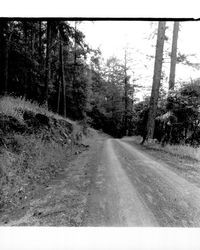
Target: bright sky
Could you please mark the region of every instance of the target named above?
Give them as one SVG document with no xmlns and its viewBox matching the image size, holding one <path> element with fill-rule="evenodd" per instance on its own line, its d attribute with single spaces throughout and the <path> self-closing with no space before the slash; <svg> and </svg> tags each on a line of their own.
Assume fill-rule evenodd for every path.
<svg viewBox="0 0 200 250">
<path fill-rule="evenodd" d="M 124 55 L 124 48 L 127 47 L 128 49 L 130 61 L 130 68 L 132 73 L 134 70 L 134 75 L 138 80 L 135 82 L 145 87 L 145 88 L 136 95 L 140 98 L 146 94 L 150 94 L 152 82 L 153 73 L 154 59 L 149 59 L 145 56 L 148 55 L 155 56 L 155 51 L 156 35 L 154 38 L 150 38 L 153 31 L 157 29 L 157 22 L 152 23 L 148 21 L 93 21 L 95 22 L 84 21 L 79 27 L 86 36 L 86 41 L 94 48 L 100 48 L 102 52 L 102 56 L 106 59 L 113 55 L 119 58 L 123 59 Z M 178 51 L 185 54 L 194 54 L 196 55 L 189 58 L 192 62 L 200 63 L 200 22 L 182 22 L 179 33 L 178 46 Z M 179 82 L 188 81 L 192 78 L 193 79 L 200 77 L 200 70 L 195 70 L 190 67 L 178 64 L 176 70 L 176 80 Z M 173 22 L 167 22 L 168 30 L 167 28 L 166 34 L 169 39 L 165 44 L 165 49 L 171 50 L 171 46 Z M 163 86 L 167 87 L 169 72 L 170 58 L 167 58 L 168 63 L 163 64 L 163 69 L 167 77 Z"/>
</svg>

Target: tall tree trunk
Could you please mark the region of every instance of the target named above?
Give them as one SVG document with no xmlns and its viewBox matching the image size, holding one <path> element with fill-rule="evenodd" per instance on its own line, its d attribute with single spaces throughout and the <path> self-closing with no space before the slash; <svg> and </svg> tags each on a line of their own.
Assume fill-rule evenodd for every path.
<svg viewBox="0 0 200 250">
<path fill-rule="evenodd" d="M 63 92 L 63 114 L 65 118 L 66 116 L 66 92 L 65 88 L 66 86 L 65 82 L 64 69 L 63 54 L 63 46 L 62 41 L 60 36 L 60 73 Z"/>
<path fill-rule="evenodd" d="M 165 35 L 165 30 L 166 22 L 164 22 L 160 21 L 158 25 L 158 33 L 157 38 L 156 51 L 154 68 L 154 72 L 152 88 L 150 102 L 149 112 L 148 116 L 147 129 L 147 138 L 153 138 L 155 123 L 156 114 L 157 110 L 157 105 L 158 101 L 160 84 L 162 68 L 163 51 Z"/>
<path fill-rule="evenodd" d="M 10 28 L 9 30 L 8 23 L 7 24 L 5 40 L 5 56 L 4 73 L 4 94 L 6 95 L 8 92 L 8 72 L 9 56 L 10 44 L 13 32 L 13 27 L 14 23 L 12 22 L 11 21 Z"/>
<path fill-rule="evenodd" d="M 31 58 L 32 62 L 34 60 L 35 50 L 35 23 L 33 22 L 31 26 Z M 29 85 L 29 93 L 28 98 L 32 96 L 32 93 L 35 93 L 35 87 L 36 89 L 34 82 L 35 82 L 33 76 L 33 71 L 32 66 L 29 71 L 29 81 L 28 79 Z"/>
<path fill-rule="evenodd" d="M 7 95 L 8 91 L 8 66 L 9 50 L 9 45 L 7 37 L 5 40 L 5 58 L 4 73 L 4 94 Z"/>
<path fill-rule="evenodd" d="M 58 93 L 57 106 L 57 112 L 59 115 L 60 107 L 60 101 L 61 97 L 60 99 L 61 95 L 61 86 L 60 75 L 58 78 L 59 88 L 58 89 Z"/>
<path fill-rule="evenodd" d="M 38 49 L 39 57 L 40 66 L 42 63 L 42 21 L 39 21 L 39 33 L 38 31 L 39 35 L 38 33 L 39 37 L 38 41 L 39 39 L 38 43 L 39 41 L 39 48 L 38 46 L 39 50 Z"/>
<path fill-rule="evenodd" d="M 174 22 L 173 35 L 172 47 L 171 54 L 171 60 L 170 69 L 169 86 L 169 90 L 173 90 L 174 89 L 175 81 L 175 72 L 176 68 L 177 52 L 177 46 L 178 36 L 179 26 L 179 22 Z"/>
<path fill-rule="evenodd" d="M 77 50 L 76 35 L 76 31 L 77 27 L 76 24 L 77 24 L 75 20 L 74 29 L 75 33 L 74 38 L 74 64 L 73 75 L 72 84 L 73 94 L 72 98 L 73 98 L 74 105 L 77 105 L 77 101 L 78 101 L 76 96 L 75 93 L 76 93 L 75 91 L 76 85 L 75 87 L 76 80 L 76 76 L 77 60 L 77 55 L 76 50 Z"/>
<path fill-rule="evenodd" d="M 24 21 L 23 26 L 24 24 L 24 44 L 25 56 L 27 59 L 28 55 L 27 57 L 28 45 L 28 32 L 27 25 L 27 21 Z M 25 97 L 27 97 L 28 89 L 28 72 L 27 67 L 24 71 L 24 77 L 23 75 L 24 85 L 24 93 Z"/>
<path fill-rule="evenodd" d="M 42 47 L 42 21 L 39 21 L 38 24 L 38 49 L 39 61 L 38 59 L 39 63 L 39 78 L 40 84 L 44 85 L 42 84 L 44 84 L 43 80 L 44 82 L 43 71 L 43 62 Z M 39 85 L 37 91 L 41 99 L 41 93 L 42 93 L 40 88 L 39 86 L 41 85 Z"/>
<path fill-rule="evenodd" d="M 77 30 L 77 23 L 75 20 L 75 29 L 74 27 L 75 31 L 74 44 L 74 66 L 76 66 L 77 60 L 77 56 L 76 52 L 77 48 L 76 36 Z"/>
<path fill-rule="evenodd" d="M 35 52 L 35 26 L 32 26 L 31 29 L 31 53 L 33 59 Z"/>
<path fill-rule="evenodd" d="M 125 77 L 124 80 L 124 85 L 125 103 L 124 118 L 124 124 L 125 134 L 127 137 L 128 133 L 127 121 L 128 109 L 128 91 L 127 86 L 128 88 L 127 83 L 127 54 L 125 49 L 125 63 L 124 67 L 125 65 L 124 72 Z"/>
<path fill-rule="evenodd" d="M 44 101 L 47 108 L 48 108 L 48 92 L 50 77 L 50 54 L 51 38 L 51 26 L 49 21 L 47 21 L 47 36 L 46 34 L 47 38 L 46 51 L 45 70 L 45 86 Z"/>
</svg>

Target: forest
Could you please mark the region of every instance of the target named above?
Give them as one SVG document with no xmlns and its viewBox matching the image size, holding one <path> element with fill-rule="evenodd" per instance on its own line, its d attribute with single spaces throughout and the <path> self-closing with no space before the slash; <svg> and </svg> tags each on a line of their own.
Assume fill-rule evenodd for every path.
<svg viewBox="0 0 200 250">
<path fill-rule="evenodd" d="M 99 20 L 94 21 L 75 18 L 0 18 L 0 204 L 0 226 L 56 226 L 69 227 L 74 226 L 95 227 L 138 226 L 185 227 L 196 227 L 200 225 L 200 170 L 199 166 L 200 158 L 200 55 L 199 51 L 200 38 L 197 31 L 200 27 L 200 21 L 188 21 L 160 19 L 135 21 L 115 20 Z M 24 243 L 24 233 L 21 238 Z"/>
<path fill-rule="evenodd" d="M 170 67 L 169 85 L 167 91 L 163 91 L 162 84 L 162 72 L 163 48 L 166 38 L 165 34 L 166 22 L 160 21 L 155 32 L 157 39 L 155 48 L 154 69 L 152 73 L 152 90 L 150 95 L 138 101 L 135 95 L 136 85 L 130 75 L 130 69 L 128 65 L 128 52 L 124 50 L 124 61 L 113 55 L 102 64 L 102 54 L 100 49 L 94 49 L 89 46 L 84 34 L 79 27 L 81 22 L 55 19 L 40 20 L 34 19 L 25 19 L 17 20 L 1 19 L 0 24 L 0 95 L 19 97 L 35 102 L 49 110 L 96 129 L 118 138 L 125 136 L 141 135 L 143 139 L 142 143 L 149 139 L 154 139 L 163 145 L 167 143 L 174 144 L 188 144 L 197 147 L 200 143 L 200 79 L 194 79 L 179 86 L 176 86 L 175 74 L 176 64 L 184 61 L 194 66 L 187 60 L 187 56 L 177 54 L 178 35 L 180 23 L 175 20 L 172 34 L 173 38 L 170 55 L 171 60 Z"/>
</svg>

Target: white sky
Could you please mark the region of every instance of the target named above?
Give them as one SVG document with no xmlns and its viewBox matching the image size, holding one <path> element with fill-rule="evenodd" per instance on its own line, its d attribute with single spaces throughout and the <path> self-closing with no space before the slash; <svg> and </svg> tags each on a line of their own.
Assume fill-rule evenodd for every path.
<svg viewBox="0 0 200 250">
<path fill-rule="evenodd" d="M 156 38 L 148 40 L 153 30 L 157 29 L 157 21 L 152 24 L 148 21 L 93 21 L 95 22 L 85 21 L 78 27 L 82 30 L 86 37 L 86 41 L 90 44 L 92 48 L 100 48 L 102 52 L 102 56 L 106 59 L 111 56 L 114 55 L 119 58 L 123 59 L 124 55 L 124 48 L 128 46 L 129 56 L 131 60 L 130 67 L 131 71 L 134 71 L 135 78 L 140 78 L 135 82 L 145 87 L 141 92 L 136 95 L 140 98 L 144 95 L 150 93 L 152 81 L 153 73 L 154 59 L 148 60 L 145 55 L 155 55 L 155 48 Z M 194 54 L 197 56 L 189 58 L 193 62 L 200 62 L 200 22 L 182 22 L 179 33 L 178 46 L 178 51 L 185 54 Z M 193 79 L 200 77 L 200 70 L 195 70 L 192 68 L 178 64 L 176 70 L 176 82 L 188 81 L 192 78 Z M 168 30 L 167 28 L 166 34 L 169 38 L 168 42 L 165 42 L 165 49 L 171 50 L 171 46 L 173 22 L 167 22 Z M 169 63 L 165 63 L 163 69 L 167 77 L 169 76 Z M 167 83 L 168 79 L 167 78 L 164 86 L 167 87 Z M 170 58 L 166 59 L 169 62 Z"/>
</svg>

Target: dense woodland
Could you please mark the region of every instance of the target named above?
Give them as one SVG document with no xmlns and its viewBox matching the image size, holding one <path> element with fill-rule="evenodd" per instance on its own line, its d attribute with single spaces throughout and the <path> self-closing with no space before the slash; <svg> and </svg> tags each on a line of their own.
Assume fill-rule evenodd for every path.
<svg viewBox="0 0 200 250">
<path fill-rule="evenodd" d="M 187 143 L 195 146 L 200 144 L 200 80 L 196 79 L 183 85 L 176 89 L 175 76 L 175 69 L 177 61 L 177 46 L 179 23 L 174 21 L 173 39 L 171 57 L 169 92 L 163 92 L 161 86 L 163 51 L 163 45 L 165 41 L 166 22 L 159 22 L 157 36 L 157 42 L 155 54 L 155 65 L 152 74 L 153 82 L 151 95 L 143 101 L 137 102 L 135 96 L 135 85 L 128 72 L 126 50 L 123 62 L 113 56 L 104 63 L 101 62 L 101 51 L 92 49 L 88 45 L 84 35 L 79 28 L 79 21 L 50 20 L 24 19 L 18 21 L 8 20 L 0 20 L 0 92 L 1 96 L 8 95 L 19 96 L 35 101 L 49 109 L 71 119 L 76 120 L 116 137 L 121 137 L 127 135 L 142 135 L 144 139 L 155 138 L 164 145 L 166 143 Z"/>
</svg>

